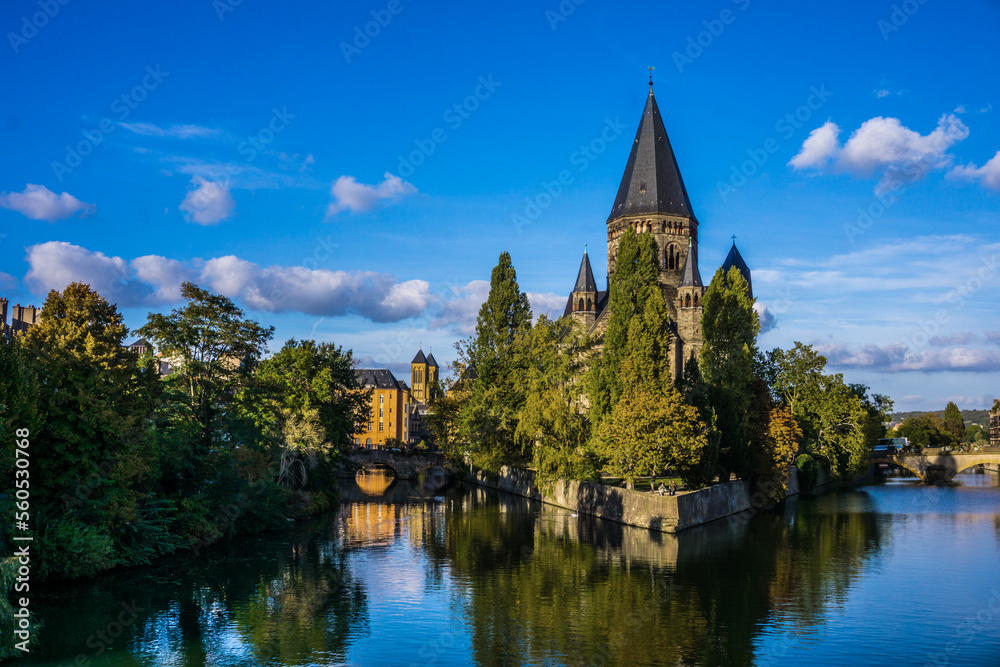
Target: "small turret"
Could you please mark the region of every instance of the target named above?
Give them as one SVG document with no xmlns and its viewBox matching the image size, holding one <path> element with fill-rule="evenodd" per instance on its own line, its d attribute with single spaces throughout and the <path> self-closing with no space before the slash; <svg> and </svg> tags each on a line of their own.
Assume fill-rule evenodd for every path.
<svg viewBox="0 0 1000 667">
<path fill-rule="evenodd" d="M 596 320 L 599 297 L 595 280 L 586 247 L 574 286 L 568 301 L 566 312 L 572 315 L 573 319 L 583 324 L 585 328 L 589 330 Z"/>
</svg>

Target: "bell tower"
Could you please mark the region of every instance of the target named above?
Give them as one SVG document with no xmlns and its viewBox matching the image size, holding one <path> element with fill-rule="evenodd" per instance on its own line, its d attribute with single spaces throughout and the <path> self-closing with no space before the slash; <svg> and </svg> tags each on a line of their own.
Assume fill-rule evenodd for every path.
<svg viewBox="0 0 1000 667">
<path fill-rule="evenodd" d="M 609 275 L 614 273 L 619 239 L 628 227 L 633 227 L 636 233 L 651 233 L 657 241 L 660 269 L 659 282 L 663 287 L 669 315 L 676 320 L 678 287 L 690 252 L 697 252 L 698 234 L 698 222 L 694 215 L 673 150 L 668 137 L 653 92 L 653 84 L 650 78 L 647 100 L 612 210 L 607 220 Z"/>
</svg>

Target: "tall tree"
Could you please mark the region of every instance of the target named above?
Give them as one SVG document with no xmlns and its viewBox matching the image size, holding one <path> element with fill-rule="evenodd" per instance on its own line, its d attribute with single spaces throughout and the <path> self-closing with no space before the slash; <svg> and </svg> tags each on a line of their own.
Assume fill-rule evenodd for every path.
<svg viewBox="0 0 1000 667">
<path fill-rule="evenodd" d="M 760 326 L 747 281 L 737 268 L 733 266 L 727 274 L 718 269 L 703 297 L 702 333 L 704 342 L 699 359 L 702 373 L 709 388 L 711 403 L 717 416 L 716 424 L 721 436 L 721 450 L 720 463 L 726 471 L 745 478 L 752 472 L 752 457 L 748 419 L 755 379 L 754 362 L 757 351 L 756 339 Z"/>
<path fill-rule="evenodd" d="M 519 414 L 517 434 L 533 442 L 533 466 L 542 482 L 560 477 L 579 480 L 596 478 L 598 472 L 595 458 L 589 448 L 590 422 L 586 414 L 582 371 L 589 359 L 593 340 L 564 318 L 554 322 L 542 315 L 530 330 L 518 338 L 522 354 L 529 359 L 525 377 L 526 399 Z"/>
<path fill-rule="evenodd" d="M 944 425 L 945 429 L 954 437 L 956 443 L 963 442 L 965 434 L 965 427 L 964 420 L 958 407 L 954 402 L 948 402 L 943 414 Z"/>
<path fill-rule="evenodd" d="M 61 492 L 87 477 L 95 466 L 105 459 L 120 461 L 145 441 L 158 389 L 158 377 L 151 360 L 141 360 L 123 345 L 128 330 L 118 309 L 84 283 L 71 283 L 62 293 L 51 290 L 45 302 L 41 321 L 20 335 L 24 359 L 33 373 L 38 405 L 42 418 L 34 438 L 34 456 L 46 462 L 46 473 L 35 482 L 35 488 Z"/>
<path fill-rule="evenodd" d="M 611 278 L 608 306 L 609 312 L 602 352 L 591 368 L 588 379 L 588 393 L 591 404 L 591 419 L 596 425 L 609 414 L 624 390 L 622 371 L 623 360 L 634 355 L 633 373 L 650 383 L 650 390 L 665 390 L 669 375 L 670 330 L 662 289 L 658 282 L 658 251 L 655 239 L 651 234 L 637 234 L 630 226 L 619 239 L 614 273 Z"/>
<path fill-rule="evenodd" d="M 253 370 L 273 335 L 273 327 L 266 328 L 251 320 L 227 297 L 211 293 L 189 282 L 184 282 L 180 293 L 189 303 L 167 315 L 151 312 L 147 322 L 137 333 L 151 340 L 174 370 L 167 379 L 172 405 L 177 406 L 180 418 L 189 422 L 194 433 L 195 458 L 202 458 L 214 446 L 232 440 L 235 415 L 229 409 L 236 394 L 252 382 Z"/>
<path fill-rule="evenodd" d="M 164 521 L 148 516 L 166 508 L 151 507 L 148 492 L 156 464 L 150 436 L 151 421 L 160 386 L 151 359 L 140 359 L 123 345 L 128 330 L 118 309 L 84 283 L 71 283 L 62 293 L 52 289 L 44 303 L 42 320 L 18 336 L 24 362 L 33 381 L 39 420 L 31 435 L 32 457 L 44 463 L 45 473 L 31 480 L 36 520 L 40 528 L 40 574 L 86 575 L 117 564 L 145 562 L 172 548 Z"/>
<path fill-rule="evenodd" d="M 457 345 L 460 360 L 475 372 L 468 398 L 463 403 L 458 421 L 462 437 L 471 449 L 474 464 L 495 473 L 504 464 L 523 462 L 529 452 L 530 442 L 516 434 L 518 413 L 525 400 L 523 373 L 526 366 L 523 356 L 516 354 L 515 338 L 530 327 L 531 313 L 527 295 L 520 290 L 509 253 L 504 250 L 492 272 L 490 292 L 478 315 L 475 335 Z"/>
<path fill-rule="evenodd" d="M 353 435 L 363 427 L 369 416 L 370 392 L 362 391 L 357 381 L 351 352 L 329 343 L 318 344 L 313 340 L 298 341 L 291 339 L 273 356 L 261 362 L 258 373 L 261 391 L 247 391 L 245 399 L 267 407 L 258 419 L 280 431 L 281 453 L 278 478 L 282 484 L 306 485 L 309 465 L 306 457 L 332 458 L 347 448 Z M 260 402 L 261 394 L 267 398 Z"/>
</svg>

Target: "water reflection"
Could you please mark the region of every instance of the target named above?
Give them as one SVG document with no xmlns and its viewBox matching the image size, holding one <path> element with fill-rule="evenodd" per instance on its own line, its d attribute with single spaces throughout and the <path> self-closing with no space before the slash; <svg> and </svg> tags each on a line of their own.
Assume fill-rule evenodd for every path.
<svg viewBox="0 0 1000 667">
<path fill-rule="evenodd" d="M 872 630 L 872 621 L 854 600 L 880 590 L 867 607 L 913 608 L 909 626 L 936 643 L 949 633 L 942 620 L 983 606 L 933 578 L 923 583 L 919 599 L 907 595 L 905 583 L 934 567 L 953 541 L 955 553 L 977 553 L 961 563 L 973 581 L 999 568 L 1000 522 L 997 488 L 930 488 L 903 481 L 786 504 L 780 511 L 725 520 L 675 536 L 614 524 L 476 487 L 439 490 L 436 484 L 364 476 L 344 491 L 340 511 L 324 520 L 190 557 L 176 557 L 153 569 L 126 571 L 89 583 L 55 587 L 45 592 L 38 611 L 46 621 L 41 646 L 28 664 L 64 664 L 83 654 L 91 665 L 243 665 L 412 664 L 501 666 L 526 664 L 607 665 L 745 665 L 809 661 L 811 647 L 825 640 L 823 655 L 838 663 L 879 664 L 888 656 L 854 638 Z M 139 610 L 101 651 L 94 634 L 115 624 L 124 602 Z M 884 646 L 919 662 L 934 646 L 913 642 Z M 985 631 L 976 638 L 987 646 L 1000 639 Z M 972 664 L 981 657 L 969 647 L 962 656 Z M 931 626 L 924 619 L 930 610 L 940 614 Z M 939 584 L 948 596 L 930 592 Z"/>
</svg>

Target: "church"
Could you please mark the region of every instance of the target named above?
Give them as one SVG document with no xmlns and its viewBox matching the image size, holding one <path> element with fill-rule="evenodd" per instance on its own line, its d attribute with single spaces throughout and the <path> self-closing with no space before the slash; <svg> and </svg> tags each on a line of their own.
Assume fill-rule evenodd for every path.
<svg viewBox="0 0 1000 667">
<path fill-rule="evenodd" d="M 627 228 L 654 235 L 659 251 L 659 281 L 663 289 L 672 332 L 671 373 L 675 376 L 692 354 L 696 359 L 702 345 L 701 320 L 703 311 L 701 302 L 705 289 L 698 266 L 698 221 L 693 211 L 653 93 L 653 82 L 650 78 L 648 97 L 614 203 L 607 221 L 608 262 L 606 288 L 614 272 L 619 239 Z M 609 291 L 598 288 L 586 249 L 573 288 L 567 301 L 564 314 L 579 322 L 589 333 L 603 336 L 608 324 L 609 314 L 608 303 Z M 727 271 L 735 265 L 752 287 L 750 270 L 736 248 L 735 240 L 722 268 Z"/>
</svg>

